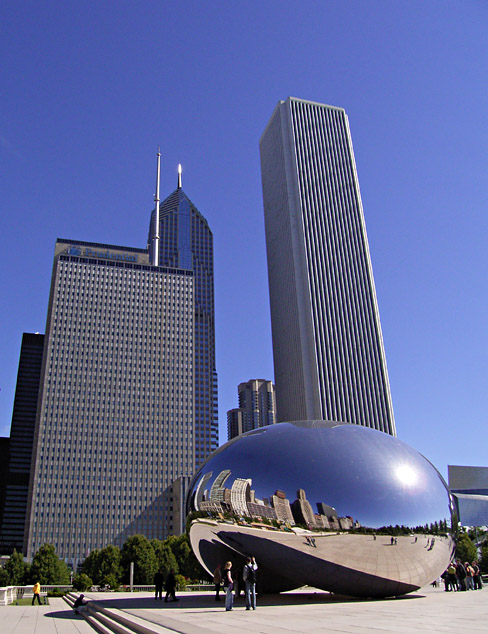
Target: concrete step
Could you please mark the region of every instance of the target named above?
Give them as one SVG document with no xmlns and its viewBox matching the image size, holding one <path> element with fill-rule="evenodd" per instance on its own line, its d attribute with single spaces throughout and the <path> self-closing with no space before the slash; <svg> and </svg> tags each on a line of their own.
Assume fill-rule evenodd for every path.
<svg viewBox="0 0 488 634">
<path fill-rule="evenodd" d="M 126 613 L 116 608 L 108 608 L 104 607 L 98 602 L 91 600 L 87 600 L 86 609 L 82 610 L 80 613 L 91 626 L 101 634 L 165 634 L 174 633 L 175 631 Z M 64 596 L 64 600 L 72 607 L 79 594 L 72 592 Z"/>
<path fill-rule="evenodd" d="M 89 613 L 87 611 L 83 616 L 85 620 L 94 630 L 100 634 L 114 634 L 114 629 L 107 627 L 103 624 L 96 618 Z"/>
</svg>

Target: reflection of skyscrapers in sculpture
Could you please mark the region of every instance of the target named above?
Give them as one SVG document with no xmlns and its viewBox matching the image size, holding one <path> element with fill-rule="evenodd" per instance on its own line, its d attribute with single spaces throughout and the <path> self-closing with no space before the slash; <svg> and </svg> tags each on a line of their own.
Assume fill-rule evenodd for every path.
<svg viewBox="0 0 488 634">
<path fill-rule="evenodd" d="M 336 509 L 322 502 L 318 502 L 317 504 L 317 508 L 320 514 L 321 514 L 328 517 L 331 516 L 337 517 L 337 514 Z"/>
<path fill-rule="evenodd" d="M 271 503 L 276 511 L 277 517 L 281 521 L 293 524 L 295 523 L 290 504 L 289 500 L 286 498 L 286 494 L 281 490 L 277 490 L 271 497 Z"/>
<path fill-rule="evenodd" d="M 211 487 L 210 496 L 211 501 L 222 501 L 224 498 L 224 493 L 225 489 L 224 484 L 231 474 L 231 470 L 224 470 L 219 473 Z"/>
<path fill-rule="evenodd" d="M 250 518 L 257 518 L 274 520 L 278 519 L 275 509 L 271 506 L 264 500 L 256 499 L 252 490 L 251 493 L 251 501 L 247 503 L 248 510 Z"/>
<path fill-rule="evenodd" d="M 248 506 L 247 505 L 251 498 L 250 495 L 250 487 L 252 483 L 251 479 L 236 478 L 231 489 L 231 506 L 234 513 L 241 516 L 245 516 L 249 514 Z"/>
<path fill-rule="evenodd" d="M 274 386 L 272 382 L 264 379 L 255 379 L 246 382 L 240 383 L 238 387 L 238 393 L 239 407 L 227 411 L 228 435 L 229 440 L 242 434 L 252 430 L 276 423 L 276 414 Z"/>
<path fill-rule="evenodd" d="M 297 499 L 293 502 L 291 506 L 294 517 L 297 523 L 301 523 L 306 525 L 309 527 L 314 527 L 316 526 L 314 513 L 310 504 L 306 498 L 305 492 L 302 488 L 297 491 Z"/>
<path fill-rule="evenodd" d="M 297 499 L 291 504 L 283 490 L 276 490 L 274 494 L 267 498 L 260 499 L 255 497 L 255 492 L 252 488 L 252 478 L 235 478 L 230 488 L 225 486 L 232 472 L 227 469 L 220 472 L 216 477 L 209 492 L 206 486 L 213 472 L 206 473 L 200 480 L 196 487 L 193 497 L 193 510 L 204 511 L 217 516 L 227 513 L 242 518 L 255 518 L 263 520 L 273 520 L 290 525 L 301 524 L 310 529 L 337 530 L 350 530 L 354 524 L 352 518 L 348 517 L 338 518 L 336 510 L 332 507 L 324 503 L 317 503 L 318 514 L 314 512 L 303 489 L 297 490 Z"/>
<path fill-rule="evenodd" d="M 337 420 L 366 426 L 396 435 L 380 321 L 364 219 L 347 115 L 343 109 L 290 98 L 279 102 L 260 140 L 262 178 L 278 421 L 317 420 Z"/>
<path fill-rule="evenodd" d="M 206 495 L 206 491 L 205 487 L 213 475 L 212 470 L 203 476 L 197 486 L 195 493 L 195 501 L 198 508 L 201 502 L 205 499 Z"/>
</svg>

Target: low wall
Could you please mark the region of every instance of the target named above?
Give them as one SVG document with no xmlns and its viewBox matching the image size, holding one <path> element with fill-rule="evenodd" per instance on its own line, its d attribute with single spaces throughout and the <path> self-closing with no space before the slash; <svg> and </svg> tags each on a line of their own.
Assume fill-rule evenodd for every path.
<svg viewBox="0 0 488 634">
<path fill-rule="evenodd" d="M 12 586 L 0 587 L 0 606 L 4 605 L 8 605 L 19 599 L 33 597 L 33 585 L 29 585 L 27 586 Z M 72 585 L 41 585 L 41 596 L 46 596 L 48 592 L 55 591 L 68 592 L 72 589 Z"/>
<path fill-rule="evenodd" d="M 6 587 L 0 587 L 0 605 L 4 606 L 8 605 L 17 599 L 16 586 L 8 586 Z"/>
</svg>

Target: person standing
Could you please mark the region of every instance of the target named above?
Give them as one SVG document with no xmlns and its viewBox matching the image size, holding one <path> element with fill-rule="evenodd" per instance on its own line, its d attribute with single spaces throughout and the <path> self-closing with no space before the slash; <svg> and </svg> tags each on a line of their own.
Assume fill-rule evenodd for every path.
<svg viewBox="0 0 488 634">
<path fill-rule="evenodd" d="M 472 563 L 473 572 L 474 572 L 473 578 L 474 584 L 474 589 L 482 589 L 481 579 L 481 575 L 478 563 L 474 560 Z"/>
<path fill-rule="evenodd" d="M 166 579 L 165 586 L 166 594 L 165 598 L 165 602 L 167 602 L 170 596 L 172 601 L 180 601 L 175 595 L 176 587 L 176 583 L 175 572 L 172 568 Z"/>
<path fill-rule="evenodd" d="M 473 590 L 475 589 L 473 577 L 474 577 L 474 570 L 469 563 L 470 562 L 465 562 L 464 567 L 465 567 L 466 575 L 466 589 L 469 590 Z"/>
<path fill-rule="evenodd" d="M 33 592 L 32 607 L 35 603 L 36 597 L 39 605 L 42 605 L 40 597 L 41 587 L 39 582 L 36 582 L 36 583 L 33 588 Z"/>
<path fill-rule="evenodd" d="M 221 570 L 221 566 L 219 563 L 214 571 L 213 580 L 215 588 L 215 599 L 216 601 L 220 601 L 220 597 L 219 595 L 221 586 L 222 578 Z"/>
<path fill-rule="evenodd" d="M 466 591 L 467 587 L 466 586 L 466 571 L 461 561 L 458 558 L 456 561 L 456 574 L 458 585 L 458 589 L 461 591 Z"/>
<path fill-rule="evenodd" d="M 231 570 L 233 564 L 229 561 L 225 563 L 224 572 L 224 586 L 226 589 L 225 610 L 230 612 L 233 608 L 233 580 Z"/>
<path fill-rule="evenodd" d="M 447 570 L 448 574 L 448 587 L 453 591 L 457 591 L 458 589 L 456 571 L 456 567 L 454 563 L 455 562 L 451 562 Z"/>
<path fill-rule="evenodd" d="M 155 599 L 156 601 L 158 597 L 158 595 L 160 600 L 162 600 L 162 595 L 164 583 L 165 579 L 162 570 L 160 570 L 155 574 L 154 578 L 155 592 Z"/>
<path fill-rule="evenodd" d="M 243 577 L 245 585 L 246 605 L 246 610 L 256 609 L 256 577 L 257 565 L 254 557 L 247 557 L 243 572 Z"/>
</svg>

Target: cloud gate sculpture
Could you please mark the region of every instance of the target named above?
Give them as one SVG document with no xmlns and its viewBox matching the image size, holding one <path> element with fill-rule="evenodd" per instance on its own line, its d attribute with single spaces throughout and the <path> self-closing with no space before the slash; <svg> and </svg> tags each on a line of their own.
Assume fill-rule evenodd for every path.
<svg viewBox="0 0 488 634">
<path fill-rule="evenodd" d="M 278 424 L 252 431 L 225 444 L 210 456 L 193 479 L 187 498 L 190 540 L 196 556 L 209 573 L 227 560 L 233 561 L 234 570 L 242 568 L 246 555 L 255 555 L 259 565 L 258 591 L 279 592 L 307 585 L 341 594 L 372 597 L 396 596 L 414 591 L 438 577 L 448 566 L 454 547 L 451 531 L 454 508 L 446 483 L 431 463 L 411 447 L 390 435 L 358 425 L 320 421 L 305 421 Z"/>
</svg>

